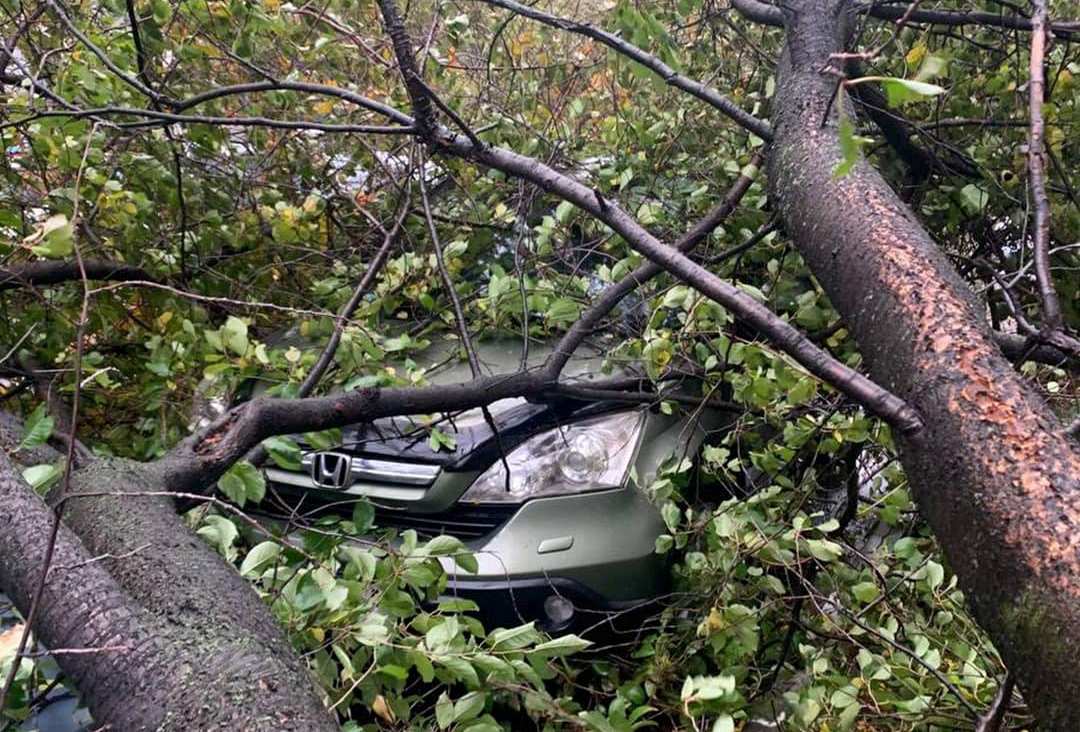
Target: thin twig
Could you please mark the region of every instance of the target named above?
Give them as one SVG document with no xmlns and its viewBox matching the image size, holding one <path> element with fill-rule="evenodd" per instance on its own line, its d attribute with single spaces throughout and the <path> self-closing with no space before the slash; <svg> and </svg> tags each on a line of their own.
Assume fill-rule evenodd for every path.
<svg viewBox="0 0 1080 732">
<path fill-rule="evenodd" d="M 1034 208 L 1034 227 L 1033 236 L 1035 272 L 1043 314 L 1044 330 L 1058 331 L 1064 328 L 1063 312 L 1052 280 L 1049 254 L 1050 206 L 1046 191 L 1046 168 L 1043 108 L 1045 89 L 1044 58 L 1047 41 L 1047 0 L 1033 0 L 1032 34 L 1029 73 L 1029 130 L 1027 159 L 1031 194 Z"/>
<path fill-rule="evenodd" d="M 975 732 L 997 732 L 1001 729 L 1004 718 L 1009 709 L 1015 680 L 1011 673 L 1006 671 L 1006 675 L 986 712 L 978 717 L 976 721 Z"/>
</svg>

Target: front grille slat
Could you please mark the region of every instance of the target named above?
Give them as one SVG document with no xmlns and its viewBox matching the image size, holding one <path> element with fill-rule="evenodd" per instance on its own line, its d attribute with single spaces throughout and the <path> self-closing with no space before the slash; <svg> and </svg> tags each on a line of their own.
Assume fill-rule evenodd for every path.
<svg viewBox="0 0 1080 732">
<path fill-rule="evenodd" d="M 441 534 L 449 534 L 465 539 L 481 538 L 492 533 L 504 524 L 517 511 L 515 506 L 504 507 L 457 504 L 445 511 L 434 513 L 417 513 L 377 508 L 375 514 L 375 524 L 379 527 L 403 530 L 412 529 L 425 538 Z"/>
</svg>

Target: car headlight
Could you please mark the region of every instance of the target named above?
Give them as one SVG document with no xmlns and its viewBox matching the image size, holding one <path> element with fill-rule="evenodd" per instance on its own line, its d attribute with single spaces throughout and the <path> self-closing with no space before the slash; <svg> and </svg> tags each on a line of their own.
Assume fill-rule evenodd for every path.
<svg viewBox="0 0 1080 732">
<path fill-rule="evenodd" d="M 460 500 L 474 502 L 518 502 L 537 496 L 567 494 L 621 486 L 625 480 L 637 448 L 643 421 L 643 411 L 637 410 L 589 419 L 548 430 L 531 438 L 505 456 L 510 469 L 509 488 L 504 464 L 501 459 L 480 475 Z"/>
</svg>

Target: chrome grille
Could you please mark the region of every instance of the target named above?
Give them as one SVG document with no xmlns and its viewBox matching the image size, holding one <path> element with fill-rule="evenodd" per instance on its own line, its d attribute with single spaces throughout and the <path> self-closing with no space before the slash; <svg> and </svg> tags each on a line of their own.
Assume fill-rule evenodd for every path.
<svg viewBox="0 0 1080 732">
<path fill-rule="evenodd" d="M 327 452 L 350 462 L 351 468 L 350 472 L 352 481 L 369 481 L 383 483 L 426 486 L 431 484 L 439 474 L 440 469 L 438 465 L 392 461 L 358 457 L 336 452 Z M 317 455 L 325 453 L 313 452 L 302 455 L 301 462 L 304 472 L 310 475 Z"/>
<path fill-rule="evenodd" d="M 375 521 L 376 527 L 403 530 L 414 529 L 420 537 L 427 538 L 441 534 L 448 534 L 463 539 L 476 539 L 489 535 L 499 528 L 514 515 L 519 507 L 511 505 L 456 504 L 445 511 L 434 513 L 423 513 L 393 510 L 380 507 L 376 508 Z"/>
</svg>

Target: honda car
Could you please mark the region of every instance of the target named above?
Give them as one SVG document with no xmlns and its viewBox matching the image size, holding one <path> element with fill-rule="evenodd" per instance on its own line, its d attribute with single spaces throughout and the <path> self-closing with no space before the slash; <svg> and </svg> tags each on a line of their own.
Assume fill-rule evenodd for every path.
<svg viewBox="0 0 1080 732">
<path fill-rule="evenodd" d="M 381 529 L 414 530 L 420 537 L 447 534 L 460 538 L 476 553 L 477 572 L 466 572 L 447 558 L 448 594 L 475 600 L 483 617 L 499 624 L 533 621 L 551 632 L 584 627 L 648 604 L 666 591 L 668 574 L 664 559 L 655 551 L 656 538 L 666 530 L 661 515 L 646 491 L 663 462 L 672 456 L 694 456 L 707 433 L 720 427 L 720 417 L 705 409 L 692 416 L 664 413 L 657 400 L 647 404 L 566 399 L 535 401 L 522 398 L 497 401 L 488 407 L 495 431 L 480 409 L 437 418 L 437 429 L 448 438 L 430 440 L 432 416 L 385 419 L 343 428 L 339 445 L 317 449 L 298 436 L 303 452 L 300 470 L 266 467 L 266 475 L 280 502 L 308 513 L 323 510 L 348 516 L 357 500 L 375 505 L 375 525 Z M 430 348 L 413 359 L 432 366 L 425 376 L 432 385 L 469 381 L 471 373 L 454 346 Z M 477 342 L 478 359 L 490 373 L 513 372 L 522 365 L 521 340 Z M 567 365 L 563 380 L 581 385 L 601 376 L 602 352 L 586 348 Z M 533 345 L 525 362 L 537 366 L 550 350 Z"/>
</svg>

